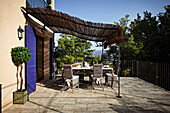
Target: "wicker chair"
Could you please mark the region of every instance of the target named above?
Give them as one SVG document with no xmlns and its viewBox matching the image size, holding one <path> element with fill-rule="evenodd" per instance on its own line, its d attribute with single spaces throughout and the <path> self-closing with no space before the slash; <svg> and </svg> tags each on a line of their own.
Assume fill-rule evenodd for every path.
<svg viewBox="0 0 170 113">
<path fill-rule="evenodd" d="M 103 74 L 103 68 L 102 70 L 103 64 L 94 64 L 93 67 L 93 75 L 91 75 L 92 77 L 92 89 L 94 89 L 94 86 L 93 86 L 95 83 L 100 85 L 103 89 L 104 92 L 103 79 L 104 81 Z"/>
<path fill-rule="evenodd" d="M 108 85 L 109 84 L 113 89 L 113 85 L 114 81 L 117 83 L 118 83 L 118 77 L 115 73 L 114 75 L 114 72 L 110 73 L 106 73 L 107 79 L 106 81 Z"/>
<path fill-rule="evenodd" d="M 73 88 L 77 86 L 78 86 L 79 89 L 79 76 L 77 76 L 73 75 L 72 66 L 71 64 L 64 64 L 63 66 L 64 70 L 63 71 L 64 85 L 64 90 L 67 83 L 68 87 L 71 87 L 72 89 L 73 92 Z"/>
<path fill-rule="evenodd" d="M 115 72 L 113 69 L 112 73 L 106 73 L 107 78 L 106 82 L 109 83 L 109 81 L 111 86 L 113 89 L 113 83 L 116 82 L 118 86 L 118 78 L 117 74 L 114 73 L 117 73 L 118 69 L 118 62 L 116 65 L 115 71 L 116 70 Z"/>
</svg>

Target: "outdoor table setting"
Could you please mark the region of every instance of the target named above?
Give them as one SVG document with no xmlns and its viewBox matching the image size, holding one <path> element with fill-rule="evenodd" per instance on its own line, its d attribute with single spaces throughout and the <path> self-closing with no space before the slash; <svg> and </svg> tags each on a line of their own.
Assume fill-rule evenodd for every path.
<svg viewBox="0 0 170 113">
<path fill-rule="evenodd" d="M 74 67 L 72 67 L 73 73 L 75 75 L 79 75 L 80 79 L 80 82 L 84 82 L 84 77 L 87 76 L 91 77 L 91 74 L 93 74 L 93 66 L 89 66 L 89 64 L 85 62 L 84 68 L 82 64 L 83 63 L 78 63 L 80 64 L 76 63 L 79 65 L 73 64 Z M 103 71 L 103 75 L 106 79 L 107 78 L 106 75 L 106 73 L 114 74 L 114 72 L 113 68 L 109 67 L 109 65 L 103 65 L 102 69 Z M 107 80 L 106 81 L 107 83 Z"/>
<path fill-rule="evenodd" d="M 80 71 L 80 72 L 84 71 L 84 72 L 88 71 L 89 73 L 89 71 L 93 72 L 93 66 L 86 66 L 84 67 L 78 66 L 74 67 L 72 67 L 73 72 L 75 72 Z M 103 66 L 102 70 L 103 68 L 103 72 L 107 72 L 105 71 L 110 72 L 114 71 L 113 68 L 112 68 L 108 66 L 107 67 Z"/>
<path fill-rule="evenodd" d="M 88 77 L 88 83 L 89 82 L 92 82 L 93 78 L 92 80 L 93 77 L 92 77 L 94 73 L 94 69 L 93 65 L 91 66 L 86 62 L 78 62 L 73 64 L 72 63 L 71 68 L 73 75 L 79 76 L 79 82 L 84 84 L 85 83 L 87 82 L 86 80 L 87 80 Z M 102 69 L 103 71 L 103 76 L 105 80 L 105 85 L 109 85 L 109 81 L 111 81 L 110 87 L 111 85 L 111 87 L 113 86 L 114 76 L 114 69 L 110 67 L 108 66 L 110 65 L 103 65 Z M 62 72 L 62 77 L 64 78 L 63 74 Z M 64 69 L 63 67 L 62 70 Z"/>
</svg>

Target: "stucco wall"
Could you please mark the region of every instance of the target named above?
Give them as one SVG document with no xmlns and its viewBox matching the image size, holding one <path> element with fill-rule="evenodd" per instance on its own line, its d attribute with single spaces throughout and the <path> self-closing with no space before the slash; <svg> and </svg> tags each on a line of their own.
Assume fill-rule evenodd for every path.
<svg viewBox="0 0 170 113">
<path fill-rule="evenodd" d="M 54 8 L 55 4 L 54 6 L 55 3 L 55 0 L 51 0 L 51 6 L 53 10 L 55 10 L 55 6 Z"/>
<path fill-rule="evenodd" d="M 25 0 L 0 0 L 0 73 L 0 84 L 2 84 L 2 104 L 3 110 L 7 106 L 12 103 L 12 100 L 13 96 L 12 92 L 16 90 L 16 68 L 12 62 L 10 54 L 11 48 L 18 46 L 25 46 L 25 36 L 24 34 L 24 38 L 21 40 L 18 39 L 17 28 L 18 30 L 19 24 L 25 31 L 25 19 L 21 11 L 21 6 L 24 6 L 25 8 Z M 25 82 L 25 66 L 24 64 L 23 76 Z M 24 85 L 25 87 L 25 83 L 24 81 Z M 22 33 L 25 34 L 25 33 L 26 32 Z"/>
</svg>

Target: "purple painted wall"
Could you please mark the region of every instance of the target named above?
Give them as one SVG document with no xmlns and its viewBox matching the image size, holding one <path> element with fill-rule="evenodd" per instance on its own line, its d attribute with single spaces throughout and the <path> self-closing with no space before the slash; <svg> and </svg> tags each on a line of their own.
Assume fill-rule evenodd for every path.
<svg viewBox="0 0 170 113">
<path fill-rule="evenodd" d="M 33 28 L 29 26 L 25 26 L 25 28 L 26 32 L 25 30 L 26 35 L 25 33 L 26 41 L 25 39 L 26 43 L 25 42 L 26 46 L 27 47 L 31 50 L 29 52 L 32 54 L 31 59 L 30 61 L 26 63 L 26 68 L 25 72 L 26 70 L 25 79 L 25 85 L 26 89 L 29 89 L 29 94 L 35 91 L 36 89 L 36 38 L 35 29 L 33 29 Z"/>
</svg>

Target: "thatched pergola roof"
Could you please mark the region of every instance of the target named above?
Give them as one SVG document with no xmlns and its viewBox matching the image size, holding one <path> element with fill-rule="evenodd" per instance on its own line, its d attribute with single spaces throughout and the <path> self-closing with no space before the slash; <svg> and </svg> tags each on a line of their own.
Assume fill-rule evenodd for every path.
<svg viewBox="0 0 170 113">
<path fill-rule="evenodd" d="M 123 37 L 123 30 L 120 26 L 111 24 L 93 23 L 94 22 L 85 21 L 80 19 L 76 17 L 70 16 L 67 14 L 53 10 L 51 10 L 40 8 L 26 8 L 22 7 L 22 10 L 25 10 L 27 16 L 29 14 L 37 19 L 44 24 L 44 26 L 48 27 L 50 29 L 55 33 L 64 33 L 73 35 L 78 37 L 84 39 L 92 41 L 100 42 L 104 42 L 105 47 L 111 44 L 124 42 L 126 41 Z M 34 27 L 35 23 L 30 19 L 26 20 L 29 21 L 31 26 Z"/>
</svg>

